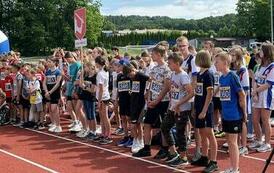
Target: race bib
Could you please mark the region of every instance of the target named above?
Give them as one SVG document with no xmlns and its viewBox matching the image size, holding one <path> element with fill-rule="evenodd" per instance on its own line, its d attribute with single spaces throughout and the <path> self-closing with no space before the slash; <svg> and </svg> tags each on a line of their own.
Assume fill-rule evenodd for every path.
<svg viewBox="0 0 274 173">
<path fill-rule="evenodd" d="M 230 87 L 220 87 L 220 100 L 223 101 L 231 101 L 231 91 Z"/>
<path fill-rule="evenodd" d="M 262 77 L 257 77 L 256 81 L 257 83 L 257 84 L 261 85 L 265 84 L 265 77 L 261 76 Z"/>
<path fill-rule="evenodd" d="M 214 85 L 219 85 L 219 81 L 220 75 L 218 74 L 214 74 Z"/>
<path fill-rule="evenodd" d="M 195 89 L 195 94 L 199 96 L 203 96 L 203 83 L 197 83 L 197 85 Z"/>
<path fill-rule="evenodd" d="M 56 84 L 57 80 L 55 75 L 50 75 L 46 77 L 47 79 L 47 84 Z"/>
<path fill-rule="evenodd" d="M 151 86 L 151 87 L 150 91 L 156 94 L 160 94 L 162 88 L 162 84 L 155 82 L 157 81 L 152 81 Z"/>
<path fill-rule="evenodd" d="M 140 82 L 138 81 L 133 81 L 132 86 L 131 92 L 135 93 L 139 93 L 140 91 Z"/>
<path fill-rule="evenodd" d="M 130 89 L 130 81 L 119 81 L 118 84 L 118 92 L 129 91 Z"/>
<path fill-rule="evenodd" d="M 12 89 L 11 83 L 5 83 L 5 91 L 11 91 Z"/>
</svg>

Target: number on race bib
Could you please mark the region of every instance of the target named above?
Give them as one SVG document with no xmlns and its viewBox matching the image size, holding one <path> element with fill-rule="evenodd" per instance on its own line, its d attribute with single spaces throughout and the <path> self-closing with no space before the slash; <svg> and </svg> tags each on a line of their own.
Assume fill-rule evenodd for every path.
<svg viewBox="0 0 274 173">
<path fill-rule="evenodd" d="M 11 83 L 5 83 L 5 91 L 11 91 L 12 89 Z"/>
<path fill-rule="evenodd" d="M 151 88 L 150 91 L 157 94 L 160 94 L 162 87 L 162 85 L 158 83 L 157 84 L 154 80 L 151 84 Z"/>
<path fill-rule="evenodd" d="M 197 83 L 197 85 L 195 89 L 195 94 L 199 96 L 203 96 L 203 83 Z"/>
<path fill-rule="evenodd" d="M 139 93 L 140 91 L 140 82 L 138 81 L 133 81 L 132 86 L 131 92 L 132 91 L 134 93 Z"/>
<path fill-rule="evenodd" d="M 128 91 L 130 90 L 130 81 L 119 81 L 118 84 L 118 90 L 119 92 Z"/>
<path fill-rule="evenodd" d="M 230 87 L 220 87 L 220 100 L 223 101 L 230 101 L 231 99 L 231 91 Z"/>
<path fill-rule="evenodd" d="M 51 76 L 47 76 L 47 84 L 56 84 L 56 80 L 57 82 L 56 77 L 55 75 L 49 75 Z"/>
<path fill-rule="evenodd" d="M 214 74 L 214 83 L 215 85 L 219 85 L 219 78 L 220 78 L 219 74 Z"/>
</svg>

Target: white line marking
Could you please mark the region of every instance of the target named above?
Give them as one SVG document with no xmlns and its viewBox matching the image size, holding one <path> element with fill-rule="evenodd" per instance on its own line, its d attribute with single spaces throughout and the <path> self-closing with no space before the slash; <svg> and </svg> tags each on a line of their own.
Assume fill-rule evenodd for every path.
<svg viewBox="0 0 274 173">
<path fill-rule="evenodd" d="M 109 152 L 111 153 L 120 155 L 137 160 L 148 163 L 162 167 L 172 170 L 185 173 L 190 173 L 190 172 L 175 168 L 162 164 L 155 162 L 140 158 L 134 157 L 130 155 L 123 153 L 122 153 L 105 148 L 89 144 L 82 142 L 67 138 L 59 136 L 54 135 L 49 133 L 44 132 L 31 129 L 26 128 L 26 130 L 32 131 L 38 133 L 53 137 L 64 140 L 79 144 L 87 146 L 98 149 Z"/>
<path fill-rule="evenodd" d="M 10 156 L 14 157 L 18 159 L 26 162 L 37 167 L 38 167 L 51 173 L 59 173 L 56 171 L 51 169 L 39 164 L 24 158 L 9 152 L 4 150 L 0 149 L 0 153 L 1 152 Z"/>
<path fill-rule="evenodd" d="M 255 160 L 266 162 L 266 160 L 264 159 L 259 158 L 251 156 L 245 155 L 243 156 L 239 156 L 242 157 L 243 157 Z M 216 150 L 219 152 L 228 154 L 226 151 L 222 150 Z M 271 163 L 274 163 L 274 161 L 271 161 Z"/>
</svg>

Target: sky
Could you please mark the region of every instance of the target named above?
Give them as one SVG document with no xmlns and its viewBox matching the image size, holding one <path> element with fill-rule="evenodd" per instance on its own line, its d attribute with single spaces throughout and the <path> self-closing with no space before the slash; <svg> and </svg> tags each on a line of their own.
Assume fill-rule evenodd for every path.
<svg viewBox="0 0 274 173">
<path fill-rule="evenodd" d="M 102 3 L 101 12 L 104 15 L 124 15 L 126 16 L 130 15 L 153 16 L 167 16 L 173 18 L 198 19 L 210 16 L 220 16 L 226 14 L 232 13 L 236 13 L 236 4 L 238 0 L 102 0 L 101 3 Z"/>
</svg>

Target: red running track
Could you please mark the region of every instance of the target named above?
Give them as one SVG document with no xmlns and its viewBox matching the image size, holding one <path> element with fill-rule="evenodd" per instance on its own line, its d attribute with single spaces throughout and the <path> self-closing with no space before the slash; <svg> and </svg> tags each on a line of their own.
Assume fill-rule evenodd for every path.
<svg viewBox="0 0 274 173">
<path fill-rule="evenodd" d="M 21 129 L 10 126 L 0 127 L 0 173 L 15 173 L 19 172 L 30 173 L 51 172 L 78 173 L 88 172 L 97 173 L 147 173 L 145 172 L 154 173 L 181 172 L 186 172 L 199 173 L 204 168 L 198 167 L 194 167 L 190 165 L 176 169 L 166 166 L 163 161 L 157 161 L 150 158 L 140 159 L 131 157 L 129 149 L 118 147 L 113 144 L 104 146 L 84 140 L 78 139 L 64 129 L 64 132 L 59 135 L 53 134 L 46 131 L 36 131 L 28 129 Z M 240 158 L 240 167 L 241 173 L 260 173 L 264 166 L 264 161 L 270 153 L 261 153 L 251 152 L 248 156 Z M 221 171 L 229 166 L 229 156 L 221 150 L 218 151 L 218 162 Z M 269 167 L 267 172 L 272 173 L 274 172 L 274 164 L 272 163 Z M 67 120 L 62 120 L 62 126 L 66 126 L 70 122 Z M 223 139 L 217 141 L 219 144 L 223 143 Z M 153 155 L 158 151 L 153 148 Z M 191 148 L 189 153 L 193 153 L 193 148 Z M 13 156 L 9 155 L 10 152 Z M 26 159 L 25 161 L 21 159 Z"/>
</svg>

